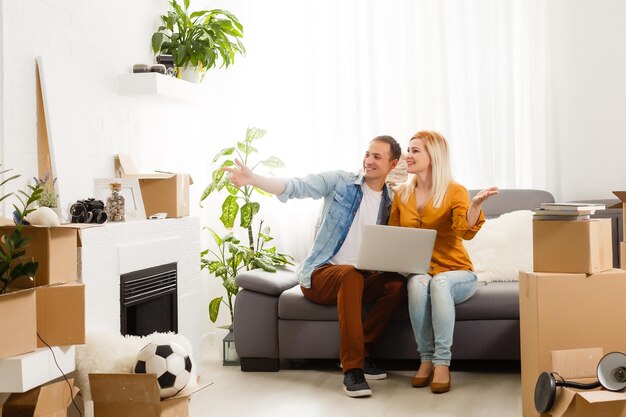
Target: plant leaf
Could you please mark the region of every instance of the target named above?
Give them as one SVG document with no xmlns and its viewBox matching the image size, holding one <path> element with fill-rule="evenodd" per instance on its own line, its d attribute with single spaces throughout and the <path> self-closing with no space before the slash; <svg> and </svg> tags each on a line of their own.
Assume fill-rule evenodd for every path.
<svg viewBox="0 0 626 417">
<path fill-rule="evenodd" d="M 217 297 L 212 300 L 211 301 L 209 305 L 209 317 L 210 319 L 214 324 L 217 320 L 220 306 L 223 299 L 223 297 Z"/>
<path fill-rule="evenodd" d="M 240 226 L 243 228 L 248 228 L 252 223 L 254 215 L 258 213 L 260 208 L 260 204 L 256 202 L 252 202 L 245 204 L 241 207 Z"/>
<path fill-rule="evenodd" d="M 153 52 L 156 54 L 161 49 L 161 45 L 163 42 L 163 33 L 157 32 L 155 33 L 154 33 L 151 40 Z"/>
<path fill-rule="evenodd" d="M 285 166 L 284 162 L 278 158 L 274 156 L 272 156 L 267 159 L 263 161 L 260 162 L 261 164 L 270 168 L 284 168 Z"/>
<path fill-rule="evenodd" d="M 239 210 L 239 205 L 235 196 L 229 195 L 225 200 L 222 206 L 222 214 L 220 218 L 223 224 L 227 229 L 231 229 L 234 225 L 235 219 Z"/>
<path fill-rule="evenodd" d="M 215 155 L 213 159 L 213 163 L 214 163 L 223 156 L 231 155 L 234 152 L 235 148 L 233 147 L 229 147 L 231 148 L 227 148 L 223 149 Z"/>
</svg>

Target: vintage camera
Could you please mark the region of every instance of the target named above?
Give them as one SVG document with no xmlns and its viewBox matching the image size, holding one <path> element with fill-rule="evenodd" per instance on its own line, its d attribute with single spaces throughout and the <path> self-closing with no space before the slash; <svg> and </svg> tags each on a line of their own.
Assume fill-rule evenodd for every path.
<svg viewBox="0 0 626 417">
<path fill-rule="evenodd" d="M 96 223 L 100 224 L 105 223 L 108 217 L 106 212 L 104 203 L 100 200 L 96 200 L 93 198 L 89 198 L 84 200 L 79 200 L 71 206 L 70 210 L 71 220 L 72 223 Z"/>
</svg>

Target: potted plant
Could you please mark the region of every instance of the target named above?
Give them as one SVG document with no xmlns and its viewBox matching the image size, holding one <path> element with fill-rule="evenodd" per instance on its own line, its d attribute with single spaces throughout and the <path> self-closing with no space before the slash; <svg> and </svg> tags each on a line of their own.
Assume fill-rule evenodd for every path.
<svg viewBox="0 0 626 417">
<path fill-rule="evenodd" d="M 39 207 L 46 207 L 54 209 L 57 208 L 57 200 L 58 196 L 55 192 L 55 186 L 57 178 L 52 178 L 50 173 L 47 173 L 42 180 L 42 178 L 33 177 L 34 182 L 42 188 L 42 192 L 38 201 L 37 202 Z"/>
<path fill-rule="evenodd" d="M 43 191 L 40 184 L 37 182 L 35 186 L 28 186 L 30 193 L 20 190 L 17 197 L 22 204 L 22 209 L 14 204 L 16 223 L 16 228 L 10 233 L 0 236 L 0 295 L 5 293 L 9 288 L 10 285 L 20 279 L 25 278 L 29 281 L 30 286 L 34 286 L 34 277 L 39 265 L 36 261 L 23 259 L 25 252 L 25 248 L 28 246 L 30 238 L 22 234 L 22 229 L 24 225 L 23 221 L 26 216 L 34 210 L 32 207 L 40 198 Z M 0 182 L 0 187 L 10 181 L 19 177 L 18 174 Z M 10 193 L 5 195 L 0 196 L 0 201 L 14 194 Z M 0 174 L 3 174 L 11 170 L 3 170 Z"/>
<path fill-rule="evenodd" d="M 228 306 L 232 324 L 234 299 L 239 290 L 234 280 L 240 271 L 260 268 L 270 272 L 276 272 L 276 266 L 293 265 L 291 256 L 279 252 L 275 246 L 269 246 L 272 240 L 269 227 L 263 225 L 261 220 L 256 228 L 253 221 L 260 208 L 260 204 L 252 199 L 258 194 L 270 195 L 252 186 L 238 188 L 233 186 L 221 168 L 234 165 L 234 155 L 254 170 L 259 164 L 271 168 L 279 168 L 284 166 L 281 160 L 273 156 L 253 164 L 250 157 L 258 151 L 252 144 L 267 132 L 256 128 L 248 128 L 244 142 L 238 142 L 237 146 L 224 149 L 215 155 L 213 162 L 223 161 L 212 173 L 212 181 L 206 188 L 201 197 L 201 203 L 214 192 L 227 194 L 223 201 L 220 220 L 227 229 L 232 229 L 235 225 L 235 219 L 239 217 L 239 227 L 245 231 L 247 242 L 243 243 L 232 231 L 223 236 L 208 228 L 217 246 L 217 250 L 206 250 L 201 253 L 201 267 L 221 280 L 226 292 L 226 299 L 222 296 L 211 300 L 209 308 L 211 322 L 216 322 L 221 303 Z"/>
<path fill-rule="evenodd" d="M 219 67 L 227 67 L 234 63 L 236 54 L 245 55 L 245 49 L 241 41 L 243 37 L 243 27 L 237 18 L 231 13 L 223 9 L 202 10 L 189 13 L 189 0 L 184 0 L 184 8 L 180 6 L 176 0 L 170 0 L 171 10 L 165 15 L 161 15 L 162 24 L 152 36 L 152 48 L 155 54 L 159 53 L 172 55 L 174 64 L 180 77 L 192 81 L 199 82 L 207 70 L 217 67 L 221 60 Z"/>
</svg>

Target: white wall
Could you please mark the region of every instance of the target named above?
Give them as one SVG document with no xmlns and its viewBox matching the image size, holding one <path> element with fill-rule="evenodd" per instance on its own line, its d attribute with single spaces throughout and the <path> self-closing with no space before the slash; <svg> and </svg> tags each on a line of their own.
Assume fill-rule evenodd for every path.
<svg viewBox="0 0 626 417">
<path fill-rule="evenodd" d="M 551 41 L 549 58 L 552 68 L 553 132 L 555 144 L 558 148 L 557 159 L 551 162 L 557 167 L 558 187 L 553 191 L 560 200 L 613 198 L 611 190 L 626 190 L 626 139 L 626 14 L 626 2 L 619 0 L 555 0 L 549 2 L 548 30 Z"/>
<path fill-rule="evenodd" d="M 22 174 L 22 178 L 5 188 L 7 192 L 24 186 L 37 172 L 35 57 L 41 56 L 49 63 L 64 65 L 64 73 L 59 74 L 56 67 L 51 72 L 58 76 L 53 81 L 61 81 L 63 94 L 57 101 L 56 112 L 64 112 L 60 118 L 73 122 L 69 129 L 53 129 L 50 139 L 58 144 L 73 143 L 71 152 L 54 155 L 57 161 L 69 161 L 60 167 L 59 181 L 68 192 L 64 197 L 66 204 L 93 195 L 92 179 L 97 178 L 112 178 L 114 174 L 114 154 L 121 153 L 132 155 L 140 170 L 148 172 L 156 169 L 190 173 L 195 183 L 191 188 L 191 215 L 201 217 L 201 224 L 206 224 L 207 210 L 198 208 L 199 196 L 208 180 L 210 157 L 224 146 L 219 139 L 211 138 L 208 127 L 224 117 L 217 113 L 209 113 L 208 103 L 216 98 L 211 96 L 208 85 L 198 87 L 206 97 L 206 104 L 186 105 L 179 102 L 121 96 L 118 91 L 118 75 L 129 72 L 134 63 L 155 63 L 150 47 L 151 36 L 159 24 L 159 16 L 169 8 L 166 0 L 112 0 L 105 3 L 95 1 L 43 0 L 0 1 L 1 26 L 0 31 L 0 77 L 0 164 Z M 203 276 L 210 281 L 210 298 L 224 294 L 221 284 L 203 271 Z M 7 201 L 0 213 L 8 216 L 12 206 Z M 218 325 L 230 321 L 224 313 Z"/>
</svg>

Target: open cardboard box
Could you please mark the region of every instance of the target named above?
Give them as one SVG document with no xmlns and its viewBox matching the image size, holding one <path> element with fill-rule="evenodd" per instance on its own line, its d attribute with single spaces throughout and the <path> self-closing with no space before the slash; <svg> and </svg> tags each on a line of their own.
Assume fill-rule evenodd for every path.
<svg viewBox="0 0 626 417">
<path fill-rule="evenodd" d="M 533 220 L 533 271 L 538 272 L 577 273 L 596 273 L 613 269 L 613 259 L 611 218 L 574 221 L 559 221 Z"/>
<path fill-rule="evenodd" d="M 9 417 L 66 417 L 68 407 L 79 390 L 73 383 L 73 378 L 66 381 L 64 380 L 39 387 L 33 389 L 24 393 L 11 394 L 2 407 L 2 412 L 0 416 Z"/>
<path fill-rule="evenodd" d="M 77 254 L 79 243 L 78 232 L 76 228 L 70 225 L 55 227 L 46 227 L 24 226 L 22 230 L 23 235 L 30 238 L 26 251 L 25 257 L 33 259 L 40 263 L 35 276 L 35 285 L 38 286 L 73 281 L 77 280 L 78 272 Z M 17 228 L 14 226 L 0 226 L 0 236 L 12 233 Z"/>
<path fill-rule="evenodd" d="M 138 179 L 146 214 L 148 216 L 158 213 L 167 213 L 167 218 L 177 218 L 189 216 L 189 185 L 193 184 L 193 181 L 189 174 L 179 173 L 161 172 L 149 174 L 142 174 L 138 173 L 131 157 L 127 155 L 117 155 L 115 162 L 116 164 L 116 174 L 122 178 L 134 178 Z"/>
<path fill-rule="evenodd" d="M 161 400 L 159 388 L 155 374 L 104 374 L 92 373 L 88 374 L 91 394 L 94 405 L 94 417 L 188 417 L 188 405 L 191 395 L 211 384 L 204 384 L 189 386 L 185 388 L 175 396 Z"/>
<path fill-rule="evenodd" d="M 557 391 L 555 402 L 548 415 L 555 417 L 598 417 L 602 416 L 621 417 L 626 417 L 626 392 L 613 392 L 605 390 L 579 390 L 561 386 Z M 567 381 L 585 383 L 597 381 L 596 368 L 604 353 L 602 348 L 591 348 L 587 349 L 551 351 L 551 371 L 556 372 Z"/>
<path fill-rule="evenodd" d="M 36 325 L 36 297 L 34 289 L 27 289 L 0 295 L 0 337 L 2 341 L 0 344 L 0 358 L 6 358 L 33 351 L 37 348 Z"/>
<path fill-rule="evenodd" d="M 607 352 L 617 351 L 626 353 L 626 338 L 623 331 L 626 315 L 623 300 L 626 293 L 626 271 L 616 269 L 591 275 L 582 274 L 534 273 L 520 272 L 519 283 L 522 399 L 523 415 L 527 417 L 540 416 L 534 406 L 534 390 L 537 379 L 541 372 L 549 370 L 552 365 L 552 351 L 559 350 L 579 349 L 595 346 L 601 347 Z"/>
</svg>

